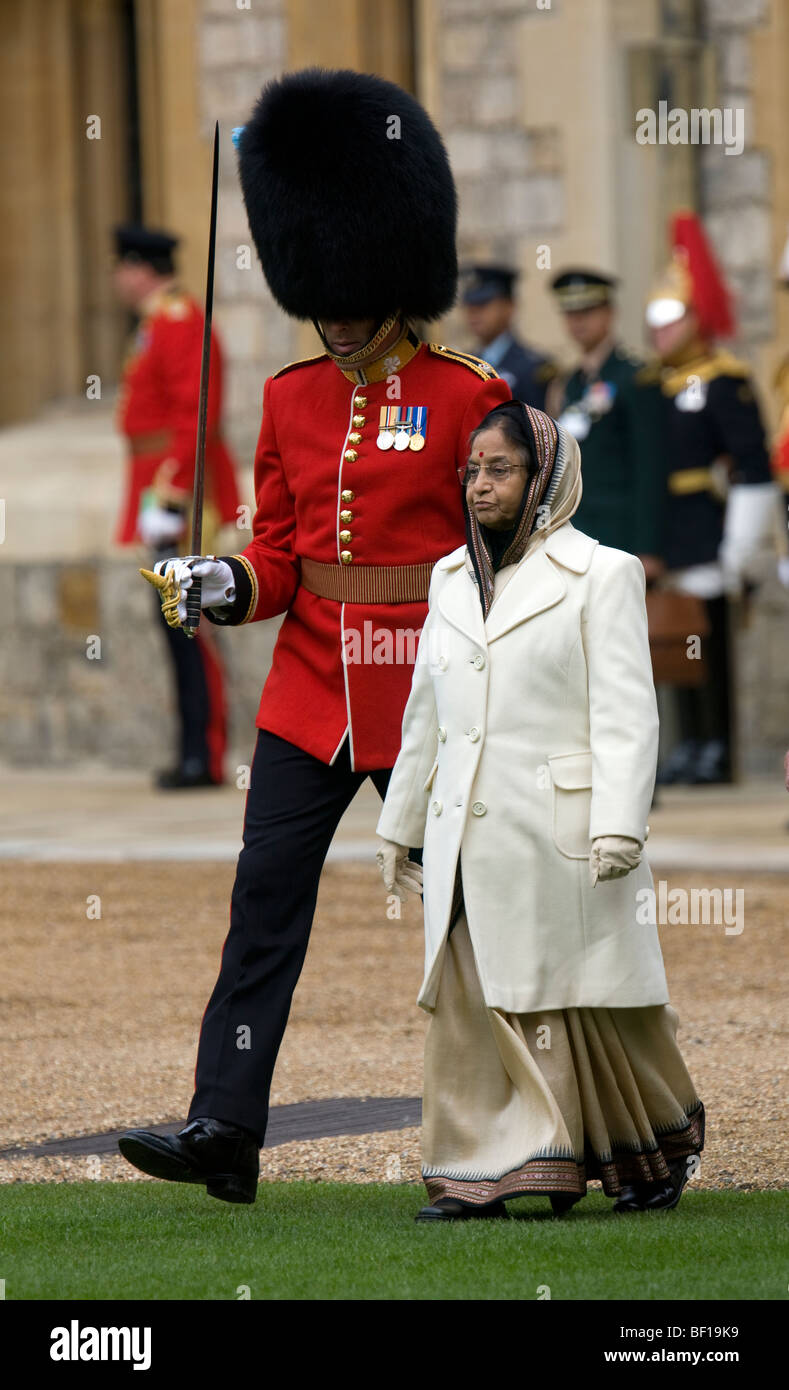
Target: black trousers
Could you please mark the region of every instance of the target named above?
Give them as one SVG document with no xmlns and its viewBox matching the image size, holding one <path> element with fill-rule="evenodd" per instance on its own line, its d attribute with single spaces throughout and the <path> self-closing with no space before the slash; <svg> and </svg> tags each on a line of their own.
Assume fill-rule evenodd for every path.
<svg viewBox="0 0 789 1390">
<path fill-rule="evenodd" d="M 224 703 L 224 678 L 212 633 L 205 637 L 202 626 L 195 638 L 189 639 L 180 628 L 171 628 L 164 619 L 158 593 L 154 592 L 153 598 L 157 612 L 157 621 L 165 641 L 175 688 L 179 721 L 179 738 L 174 763 L 184 771 L 198 773 L 207 770 L 218 780 L 222 779 L 226 737 Z M 155 551 L 152 563 L 170 557 L 171 549 Z"/>
<path fill-rule="evenodd" d="M 203 1018 L 189 1119 L 208 1115 L 247 1128 L 263 1143 L 268 1115 L 269 1092 L 276 1059 L 308 945 L 322 867 L 340 819 L 368 774 L 383 798 L 392 769 L 352 772 L 347 740 L 330 766 L 268 731 L 259 730 L 247 797 L 243 837 L 231 902 L 230 928 L 223 950 L 220 973 Z M 421 850 L 410 855 L 421 863 Z"/>
</svg>

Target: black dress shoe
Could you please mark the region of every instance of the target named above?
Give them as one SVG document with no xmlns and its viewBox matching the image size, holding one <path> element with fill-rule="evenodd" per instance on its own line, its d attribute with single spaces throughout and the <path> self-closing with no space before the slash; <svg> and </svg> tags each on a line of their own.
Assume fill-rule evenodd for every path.
<svg viewBox="0 0 789 1390">
<path fill-rule="evenodd" d="M 690 1172 L 687 1157 L 669 1163 L 670 1180 L 651 1196 L 646 1199 L 644 1206 L 644 1210 L 669 1210 L 676 1207 L 689 1178 Z"/>
<path fill-rule="evenodd" d="M 640 1212 L 645 1210 L 644 1199 L 652 1185 L 641 1182 L 623 1185 L 618 1197 L 613 1204 L 613 1211 L 617 1213 L 625 1213 Z"/>
<path fill-rule="evenodd" d="M 129 1162 L 142 1171 L 155 1177 L 171 1181 L 204 1184 L 209 1195 L 233 1203 L 255 1203 L 259 1173 L 259 1145 L 256 1137 L 247 1131 L 213 1118 L 201 1117 L 192 1121 L 175 1135 L 161 1135 L 143 1130 L 131 1130 L 118 1140 L 120 1152 Z"/>
<path fill-rule="evenodd" d="M 577 1202 L 581 1200 L 581 1194 L 576 1194 L 564 1192 L 549 1193 L 552 1210 L 555 1215 L 562 1215 L 571 1209 Z"/>
<path fill-rule="evenodd" d="M 453 1198 L 439 1198 L 434 1205 L 425 1206 L 419 1211 L 414 1219 L 418 1221 L 450 1221 L 486 1218 L 503 1218 L 510 1219 L 504 1203 L 499 1201 L 480 1207 L 473 1207 Z"/>
<path fill-rule="evenodd" d="M 731 771 L 729 751 L 725 743 L 721 740 L 711 740 L 702 744 L 697 757 L 694 770 L 694 780 L 697 785 L 711 785 L 731 782 Z"/>
<path fill-rule="evenodd" d="M 206 768 L 193 771 L 179 766 L 163 770 L 156 774 L 154 781 L 157 788 L 161 790 L 179 790 L 213 786 L 221 786 L 222 782 L 212 777 Z"/>
</svg>

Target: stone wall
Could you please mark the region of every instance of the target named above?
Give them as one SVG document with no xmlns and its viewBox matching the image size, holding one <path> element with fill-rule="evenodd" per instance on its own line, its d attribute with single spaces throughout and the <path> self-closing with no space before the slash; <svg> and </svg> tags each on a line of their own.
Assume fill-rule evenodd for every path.
<svg viewBox="0 0 789 1390">
<path fill-rule="evenodd" d="M 64 766 L 93 760 L 119 768 L 156 769 L 174 762 L 176 731 L 175 704 L 156 597 L 127 559 L 98 558 L 93 561 L 0 565 L 0 760 L 10 764 Z M 230 744 L 227 772 L 250 760 L 254 746 L 254 725 L 261 688 L 269 667 L 279 621 L 265 621 L 222 633 L 206 623 L 211 638 L 219 644 L 228 675 Z"/>
</svg>

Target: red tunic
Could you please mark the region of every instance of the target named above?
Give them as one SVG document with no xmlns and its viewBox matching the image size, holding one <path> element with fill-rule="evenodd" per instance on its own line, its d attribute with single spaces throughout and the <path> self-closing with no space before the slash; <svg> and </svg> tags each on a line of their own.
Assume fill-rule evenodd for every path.
<svg viewBox="0 0 789 1390">
<path fill-rule="evenodd" d="M 300 585 L 300 558 L 339 565 L 342 552 L 352 557 L 346 567 L 434 563 L 464 540 L 465 530 L 457 468 L 467 460 L 468 435 L 490 409 L 510 397 L 509 386 L 479 359 L 421 342 L 414 356 L 398 367 L 400 401 L 392 401 L 386 379 L 358 386 L 326 355 L 287 367 L 265 383 L 263 420 L 255 461 L 256 512 L 252 540 L 243 553 L 257 577 L 258 597 L 230 617 L 231 622 L 255 621 L 288 612 L 276 642 L 272 667 L 264 687 L 256 723 L 330 764 L 348 734 L 353 769 L 363 771 L 392 766 L 399 750 L 402 718 L 412 679 L 415 644 L 428 610 L 425 601 L 390 604 L 343 603 L 317 596 Z M 381 407 L 426 407 L 425 447 L 418 451 L 377 448 Z"/>
<path fill-rule="evenodd" d="M 165 461 L 173 461 L 167 470 L 170 484 L 190 495 L 193 486 L 204 316 L 197 302 L 177 290 L 165 290 L 153 299 L 139 325 L 123 373 L 117 426 L 131 441 L 125 492 L 115 538 L 122 545 L 138 541 L 137 522 L 141 493 L 151 485 L 158 470 Z M 206 501 L 213 504 L 222 522 L 235 520 L 239 501 L 233 459 L 219 433 L 222 391 L 222 356 L 216 333 L 212 335 L 207 421 L 206 469 Z"/>
</svg>

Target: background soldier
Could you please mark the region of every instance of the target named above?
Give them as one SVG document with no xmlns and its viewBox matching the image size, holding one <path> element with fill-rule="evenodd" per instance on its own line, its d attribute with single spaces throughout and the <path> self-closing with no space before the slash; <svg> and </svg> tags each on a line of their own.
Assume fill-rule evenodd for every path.
<svg viewBox="0 0 789 1390">
<path fill-rule="evenodd" d="M 140 318 L 124 366 L 117 422 L 128 441 L 129 459 L 126 490 L 115 539 L 125 545 L 141 541 L 154 548 L 154 561 L 172 553 L 173 546 L 186 535 L 193 485 L 204 315 L 198 304 L 177 286 L 173 256 L 178 239 L 168 233 L 129 223 L 115 228 L 117 259 L 113 279 L 118 299 Z M 156 786 L 167 790 L 221 784 L 226 740 L 226 707 L 223 671 L 215 639 L 203 631 L 192 641 L 163 622 L 157 601 L 158 620 L 165 636 L 175 682 L 180 728 L 179 747 L 174 767 L 157 774 Z M 221 523 L 235 520 L 238 497 L 233 460 L 221 436 L 222 357 L 218 341 L 212 336 L 206 455 L 206 518 L 208 534 Z"/>
<path fill-rule="evenodd" d="M 512 330 L 515 311 L 514 284 L 519 272 L 504 266 L 486 264 L 469 267 L 465 274 L 462 298 L 466 320 L 479 345 L 480 354 L 508 384 L 514 398 L 539 409 L 545 409 L 547 387 L 557 376 L 557 367 L 551 359 L 519 341 Z"/>
<path fill-rule="evenodd" d="M 778 366 L 774 384 L 778 395 L 780 411 L 780 418 L 771 460 L 774 477 L 783 495 L 784 503 L 779 549 L 778 572 L 784 586 L 789 587 L 789 483 L 789 351 Z M 779 282 L 785 291 L 789 292 L 789 240 L 786 241 L 779 269 Z"/>
<path fill-rule="evenodd" d="M 257 508 L 251 544 L 238 557 L 172 560 L 160 567 L 180 586 L 179 614 L 183 622 L 192 571 L 202 577 L 202 604 L 211 620 L 236 625 L 286 613 L 259 708 L 257 740 L 227 937 L 218 980 L 203 1019 L 189 1122 L 176 1136 L 133 1131 L 119 1141 L 122 1153 L 137 1167 L 164 1179 L 205 1183 L 209 1194 L 232 1202 L 254 1202 L 272 1073 L 308 942 L 322 866 L 339 819 L 368 774 L 383 795 L 399 745 L 414 660 L 391 659 L 404 635 L 422 630 L 432 564 L 464 539 L 464 518 L 457 469 L 466 462 L 469 433 L 493 405 L 509 398 L 508 386 L 476 358 L 421 341 L 412 323 L 447 311 L 456 294 L 456 194 L 444 148 L 424 109 L 396 85 L 368 75 L 310 69 L 268 85 L 239 141 L 240 173 L 250 227 L 271 291 L 288 314 L 315 322 L 326 351 L 285 368 L 265 383 L 263 421 L 255 462 Z M 399 864 L 397 874 L 415 881 L 422 869 Z"/>
<path fill-rule="evenodd" d="M 581 362 L 565 383 L 557 418 L 582 445 L 583 496 L 575 518 L 578 527 L 604 544 L 639 555 L 649 583 L 662 572 L 665 509 L 666 463 L 658 373 L 618 344 L 615 334 L 614 277 L 594 270 L 568 269 L 555 276 L 552 287 L 569 333 L 582 350 Z"/>
<path fill-rule="evenodd" d="M 763 426 L 747 366 L 715 345 L 715 340 L 733 335 L 734 324 L 729 295 L 698 220 L 689 213 L 675 217 L 672 228 L 674 255 L 663 282 L 653 292 L 647 310 L 647 323 L 664 366 L 662 380 L 671 470 L 668 478 L 667 585 L 705 600 L 711 630 L 704 644 L 708 675 L 704 685 L 677 688 L 681 740 L 657 776 L 661 782 L 713 783 L 730 781 L 733 719 L 728 595 L 740 595 L 755 577 L 758 553 L 774 534 L 777 497 L 771 478 Z"/>
</svg>

